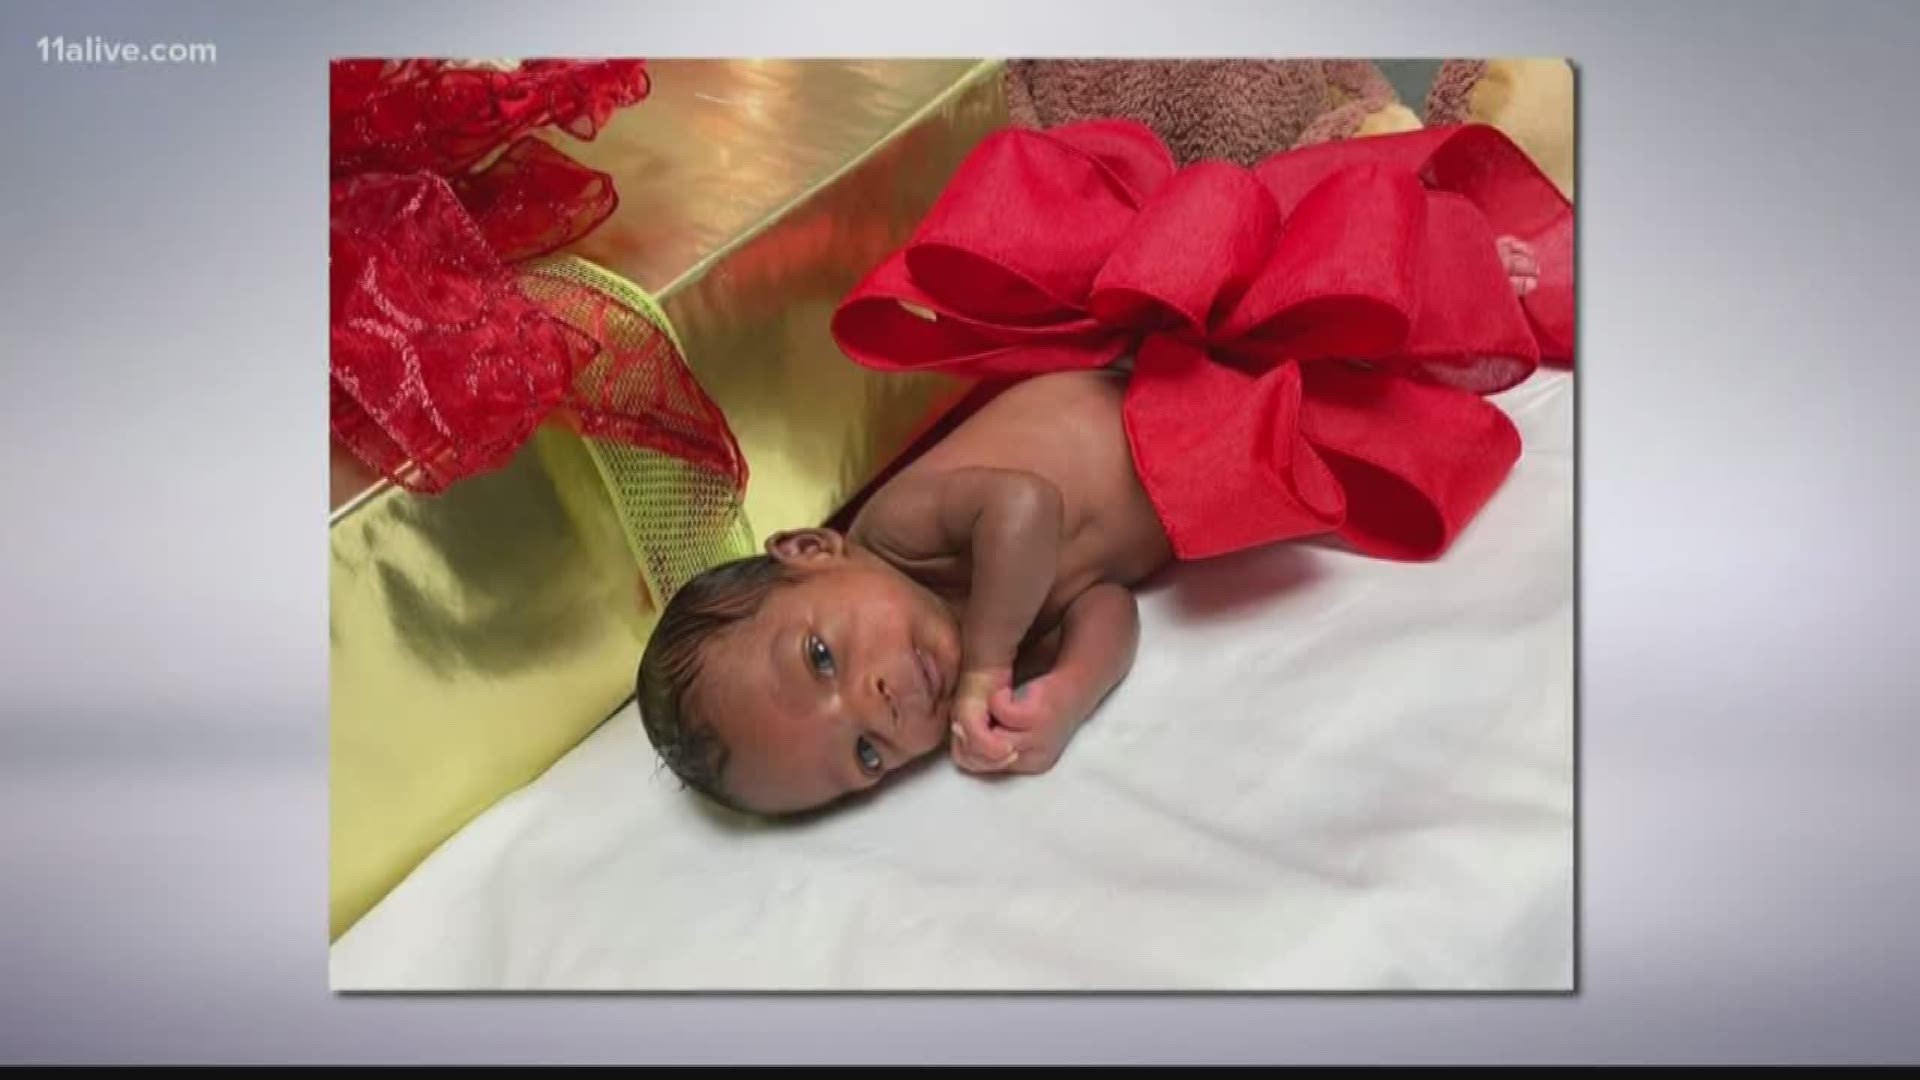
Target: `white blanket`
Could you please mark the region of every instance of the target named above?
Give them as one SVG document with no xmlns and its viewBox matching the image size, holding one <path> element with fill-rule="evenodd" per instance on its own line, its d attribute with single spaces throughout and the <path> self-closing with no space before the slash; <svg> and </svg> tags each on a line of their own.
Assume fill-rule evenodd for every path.
<svg viewBox="0 0 1920 1080">
<path fill-rule="evenodd" d="M 658 767 L 631 705 L 529 787 L 506 798 L 444 845 L 333 947 L 336 990 L 558 989 L 1037 990 L 1571 990 L 1574 950 L 1573 380 L 1546 372 L 1497 400 L 1520 424 L 1526 452 L 1507 484 L 1439 563 L 1403 565 L 1304 543 L 1178 568 L 1142 596 L 1142 646 L 1135 670 L 1044 777 L 983 782 L 941 763 L 905 778 L 879 799 L 798 827 L 745 829 L 707 811 Z"/>
</svg>

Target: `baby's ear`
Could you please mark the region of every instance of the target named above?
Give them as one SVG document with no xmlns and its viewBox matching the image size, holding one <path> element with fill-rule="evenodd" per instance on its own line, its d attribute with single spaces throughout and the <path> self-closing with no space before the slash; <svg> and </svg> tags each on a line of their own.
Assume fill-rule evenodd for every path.
<svg viewBox="0 0 1920 1080">
<path fill-rule="evenodd" d="M 813 565 L 841 557 L 845 549 L 844 537 L 834 529 L 812 528 L 777 532 L 766 541 L 766 551 L 775 558 L 790 565 Z"/>
</svg>

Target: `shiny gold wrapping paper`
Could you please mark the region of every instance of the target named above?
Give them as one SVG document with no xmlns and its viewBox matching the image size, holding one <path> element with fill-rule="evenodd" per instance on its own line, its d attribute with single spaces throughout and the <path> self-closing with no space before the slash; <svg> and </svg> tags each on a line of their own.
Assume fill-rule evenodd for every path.
<svg viewBox="0 0 1920 1080">
<path fill-rule="evenodd" d="M 590 142 L 556 139 L 571 157 L 616 176 L 621 202 L 614 215 L 573 250 L 658 295 L 702 384 L 727 415 L 750 465 L 747 518 L 763 534 L 778 523 L 820 522 L 889 455 L 902 446 L 949 381 L 876 375 L 846 361 L 827 334 L 830 313 L 856 282 L 905 240 L 969 149 L 1006 119 L 997 62 L 770 61 L 664 62 L 655 68 L 654 96 Z M 698 153 L 670 149 L 681 143 L 699 145 Z"/>
<path fill-rule="evenodd" d="M 966 389 L 946 379 L 873 375 L 846 361 L 827 332 L 832 309 L 859 279 L 905 239 L 968 151 L 1006 118 L 995 61 L 766 61 L 654 61 L 654 93 L 589 142 L 554 137 L 571 156 L 614 175 L 621 200 L 615 215 L 573 250 L 652 293 L 674 325 L 693 371 L 727 416 L 751 470 L 745 510 L 753 535 L 826 520 Z M 377 484 L 352 499 L 353 465 L 333 459 L 337 508 L 331 524 L 332 936 L 340 935 L 437 846 L 489 805 L 537 776 L 630 698 L 633 667 L 654 617 L 618 517 L 586 447 L 564 431 L 546 430 L 503 471 L 468 480 L 441 497 L 421 497 Z M 636 783 L 655 765 L 636 760 Z"/>
</svg>

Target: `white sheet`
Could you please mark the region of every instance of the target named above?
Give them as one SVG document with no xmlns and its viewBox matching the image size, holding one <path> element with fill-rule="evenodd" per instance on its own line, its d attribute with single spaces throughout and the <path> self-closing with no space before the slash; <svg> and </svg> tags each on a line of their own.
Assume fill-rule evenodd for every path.
<svg viewBox="0 0 1920 1080">
<path fill-rule="evenodd" d="M 1573 383 L 1545 373 L 1498 399 L 1522 427 L 1526 451 L 1508 483 L 1442 562 L 1407 566 L 1299 544 L 1178 569 L 1142 597 L 1142 649 L 1135 670 L 1046 777 L 985 783 L 942 765 L 914 775 L 870 804 L 799 827 L 744 832 L 703 811 L 659 769 L 630 706 L 533 784 L 504 800 L 444 845 L 333 948 L 336 990 L 553 989 L 1264 989 L 1571 989 L 1573 977 Z"/>
</svg>

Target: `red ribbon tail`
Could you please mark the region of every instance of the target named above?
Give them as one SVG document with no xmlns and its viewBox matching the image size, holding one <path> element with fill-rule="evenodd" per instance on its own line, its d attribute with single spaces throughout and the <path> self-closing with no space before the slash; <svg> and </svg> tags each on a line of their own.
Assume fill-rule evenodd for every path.
<svg viewBox="0 0 1920 1080">
<path fill-rule="evenodd" d="M 1298 425 L 1303 399 L 1299 365 L 1287 364 L 1256 377 L 1216 362 L 1199 347 L 1165 337 L 1154 337 L 1140 351 L 1123 412 L 1137 471 L 1179 559 L 1200 559 L 1338 528 L 1346 507 L 1334 475 L 1304 438 Z"/>
<path fill-rule="evenodd" d="M 1434 560 L 1444 554 L 1505 481 L 1522 450 L 1518 431 L 1500 408 L 1470 392 L 1352 368 L 1318 365 L 1306 375 L 1301 425 L 1307 438 L 1320 452 L 1345 491 L 1347 513 L 1339 534 L 1358 551 L 1375 556 L 1408 561 Z"/>
</svg>

